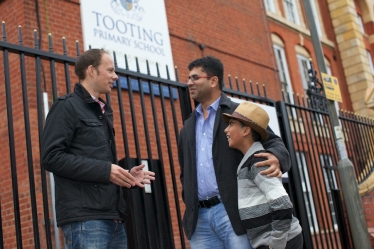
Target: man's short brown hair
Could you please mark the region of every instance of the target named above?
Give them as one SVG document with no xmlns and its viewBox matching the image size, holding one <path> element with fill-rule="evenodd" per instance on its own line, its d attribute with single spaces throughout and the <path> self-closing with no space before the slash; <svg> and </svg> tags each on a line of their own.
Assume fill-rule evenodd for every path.
<svg viewBox="0 0 374 249">
<path fill-rule="evenodd" d="M 79 56 L 76 62 L 75 67 L 75 74 L 78 76 L 79 80 L 84 80 L 86 76 L 86 72 L 87 68 L 91 65 L 96 69 L 98 68 L 101 62 L 102 54 L 107 53 L 105 50 L 101 49 L 89 49 Z"/>
</svg>

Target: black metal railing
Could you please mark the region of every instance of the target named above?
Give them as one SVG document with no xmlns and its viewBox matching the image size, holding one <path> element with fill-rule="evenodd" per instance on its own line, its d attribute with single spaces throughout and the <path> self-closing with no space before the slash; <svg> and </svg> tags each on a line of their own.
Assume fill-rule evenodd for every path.
<svg viewBox="0 0 374 249">
<path fill-rule="evenodd" d="M 50 176 L 40 166 L 40 148 L 39 144 L 48 107 L 60 96 L 72 91 L 72 83 L 77 79 L 71 75 L 76 59 L 68 56 L 66 39 L 61 39 L 62 55 L 54 53 L 52 34 L 48 36 L 48 51 L 41 51 L 35 30 L 33 34 L 33 48 L 23 46 L 22 27 L 18 28 L 18 45 L 7 42 L 5 23 L 2 23 L 2 39 L 0 43 L 0 56 L 3 60 L 0 71 L 4 75 L 3 88 L 0 93 L 5 95 L 2 111 L 5 118 L 0 122 L 1 142 L 10 146 L 0 147 L 3 163 L 0 170 L 1 192 L 0 208 L 3 213 L 0 225 L 0 248 L 20 248 L 31 245 L 37 248 L 61 248 L 56 237 L 62 237 L 55 225 Z M 126 58 L 118 58 L 114 53 L 115 71 L 119 77 L 111 94 L 106 95 L 106 100 L 113 108 L 115 117 L 116 143 L 120 165 L 127 168 L 146 162 L 149 168 L 157 173 L 157 180 L 151 187 L 151 194 L 139 189 L 126 191 L 126 198 L 130 206 L 128 223 L 129 242 L 133 248 L 186 248 L 181 219 L 181 204 L 178 191 L 180 187 L 176 145 L 183 122 L 192 111 L 187 85 L 179 82 L 177 70 L 176 80 L 162 79 L 157 65 L 157 75 L 151 75 L 148 64 L 146 74 L 140 73 L 138 62 L 136 71 L 129 70 Z M 292 165 L 285 185 L 294 204 L 295 214 L 299 219 L 302 226 L 306 248 L 352 248 L 351 234 L 344 215 L 345 208 L 340 198 L 339 179 L 336 172 L 337 154 L 322 90 L 320 84 L 310 85 L 311 98 L 295 97 L 290 101 L 275 101 L 268 98 L 265 85 L 230 77 L 223 91 L 230 97 L 262 104 L 275 108 L 280 134 L 290 152 Z M 374 124 L 373 119 L 341 111 L 339 117 L 343 129 L 348 155 L 354 166 L 359 183 L 364 181 L 373 172 L 374 156 Z M 80 44 L 75 42 L 75 54 L 80 55 Z M 125 60 L 125 68 L 118 68 L 118 60 Z M 32 229 L 33 242 L 24 233 Z"/>
<path fill-rule="evenodd" d="M 338 193 L 340 193 L 339 184 L 339 179 L 335 169 L 337 164 L 337 153 L 335 147 L 329 118 L 327 112 L 312 108 L 311 99 L 295 96 L 293 103 L 279 103 L 280 106 L 284 105 L 280 114 L 283 123 L 291 138 L 286 138 L 290 151 L 291 158 L 293 162 L 291 170 L 290 179 L 291 184 L 297 198 L 294 199 L 303 230 L 306 248 L 352 248 L 352 244 L 347 244 L 341 238 L 350 239 L 350 231 L 348 225 L 344 218 L 337 217 L 338 211 L 344 210 L 344 205 Z"/>
<path fill-rule="evenodd" d="M 359 184 L 363 182 L 373 173 L 374 169 L 374 118 L 365 117 L 349 112 L 343 111 L 339 111 L 339 119 L 341 123 L 347 151 L 349 158 L 354 166 L 355 173 L 357 180 Z"/>
<path fill-rule="evenodd" d="M 0 69 L 4 76 L 4 90 L 0 94 L 6 95 L 3 111 L 7 118 L 3 120 L 1 141 L 10 145 L 2 148 L 3 163 L 0 175 L 2 182 L 10 182 L 11 186 L 2 185 L 1 206 L 2 212 L 10 215 L 2 216 L 0 226 L 2 230 L 0 240 L 0 248 L 22 248 L 27 245 L 37 248 L 63 248 L 59 239 L 62 235 L 55 226 L 53 200 L 51 190 L 54 181 L 48 181 L 52 177 L 40 167 L 40 147 L 39 142 L 43 133 L 44 119 L 53 100 L 72 91 L 72 83 L 77 79 L 71 75 L 76 59 L 67 55 L 67 43 L 64 37 L 62 41 L 63 55 L 55 54 L 51 34 L 48 40 L 49 52 L 39 50 L 37 31 L 34 31 L 34 44 L 32 49 L 23 45 L 22 28 L 18 27 L 19 45 L 7 43 L 5 22 L 2 22 L 2 39 L 0 43 L 0 56 L 4 59 Z M 106 100 L 112 107 L 115 113 L 116 142 L 118 155 L 122 166 L 128 168 L 146 161 L 150 170 L 154 170 L 158 174 L 157 181 L 152 185 L 150 194 L 138 189 L 126 191 L 126 197 L 131 207 L 135 208 L 129 216 L 126 224 L 132 236 L 129 240 L 133 248 L 186 248 L 182 226 L 178 188 L 179 184 L 175 146 L 183 120 L 192 112 L 187 85 L 170 79 L 161 79 L 157 65 L 158 76 L 151 76 L 149 66 L 147 75 L 140 73 L 138 64 L 135 72 L 129 70 L 126 62 L 126 68 L 117 68 L 117 61 L 126 58 L 117 58 L 114 53 L 115 71 L 119 77 L 114 91 L 106 96 Z M 25 232 L 30 233 L 34 234 L 32 242 Z M 80 54 L 78 41 L 76 44 L 76 55 Z M 24 187 L 26 183 L 29 194 L 24 193 Z M 176 214 L 171 217 L 171 210 L 176 210 Z M 20 132 L 18 127 L 24 127 L 24 131 Z M 28 167 L 27 174 L 22 168 Z M 23 115 L 22 123 L 19 119 Z M 22 103 L 22 108 L 17 107 Z M 27 181 L 23 176 L 27 175 Z M 10 188 L 11 192 L 5 190 Z"/>
</svg>

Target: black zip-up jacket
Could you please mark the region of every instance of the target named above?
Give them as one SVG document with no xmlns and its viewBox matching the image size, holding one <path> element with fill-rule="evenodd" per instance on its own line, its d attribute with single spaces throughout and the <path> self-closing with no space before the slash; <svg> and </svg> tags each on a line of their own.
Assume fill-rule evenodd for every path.
<svg viewBox="0 0 374 249">
<path fill-rule="evenodd" d="M 102 114 L 101 107 L 81 84 L 77 83 L 73 93 L 58 98 L 51 107 L 47 117 L 44 129 L 41 148 L 42 156 L 42 166 L 54 174 L 55 186 L 57 226 L 61 226 L 71 222 L 101 219 L 124 219 L 125 203 L 122 193 L 122 188 L 109 181 L 111 164 L 117 164 L 117 158 L 114 140 L 113 117 L 112 109 L 106 103 L 104 115 Z"/>
</svg>

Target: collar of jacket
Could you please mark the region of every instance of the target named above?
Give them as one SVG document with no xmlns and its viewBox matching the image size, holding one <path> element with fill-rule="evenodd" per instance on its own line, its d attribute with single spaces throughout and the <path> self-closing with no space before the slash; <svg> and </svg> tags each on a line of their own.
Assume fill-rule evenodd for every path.
<svg viewBox="0 0 374 249">
<path fill-rule="evenodd" d="M 229 107 L 231 106 L 231 102 L 232 102 L 230 98 L 224 93 L 222 91 L 221 96 L 221 97 L 219 105 L 221 108 L 225 107 Z"/>
<path fill-rule="evenodd" d="M 84 99 L 87 103 L 96 103 L 96 102 L 92 97 L 91 95 L 80 83 L 76 83 L 75 87 L 74 88 L 74 92 L 79 96 Z M 104 106 L 108 106 L 106 102 L 102 99 L 99 96 L 99 100 L 103 102 L 106 105 Z"/>
<path fill-rule="evenodd" d="M 221 92 L 221 98 L 220 100 L 219 107 L 223 108 L 226 107 L 230 108 L 231 104 L 231 100 L 230 99 L 225 93 Z M 192 112 L 189 117 L 195 114 L 194 113 L 194 112 Z M 195 110 L 196 112 L 196 109 Z"/>
</svg>

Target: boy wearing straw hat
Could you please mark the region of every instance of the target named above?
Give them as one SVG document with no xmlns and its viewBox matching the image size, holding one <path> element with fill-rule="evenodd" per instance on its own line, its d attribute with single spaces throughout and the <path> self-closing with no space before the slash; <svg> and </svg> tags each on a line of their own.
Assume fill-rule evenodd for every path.
<svg viewBox="0 0 374 249">
<path fill-rule="evenodd" d="M 262 249 L 262 248 L 285 249 L 298 249 L 303 247 L 303 240 L 300 227 L 299 222 L 292 214 L 293 206 L 279 178 L 269 177 L 259 173 L 270 166 L 256 167 L 256 163 L 266 160 L 266 158 L 254 157 L 254 153 L 266 152 L 260 141 L 267 141 L 268 135 L 266 130 L 269 121 L 269 117 L 265 110 L 256 104 L 249 102 L 242 102 L 235 110 L 232 114 L 223 114 L 223 119 L 228 125 L 224 132 L 228 138 L 229 147 L 237 149 L 242 152 L 244 156 L 237 169 L 238 191 L 238 203 L 239 213 L 243 226 L 246 230 L 250 241 L 253 248 Z"/>
</svg>

